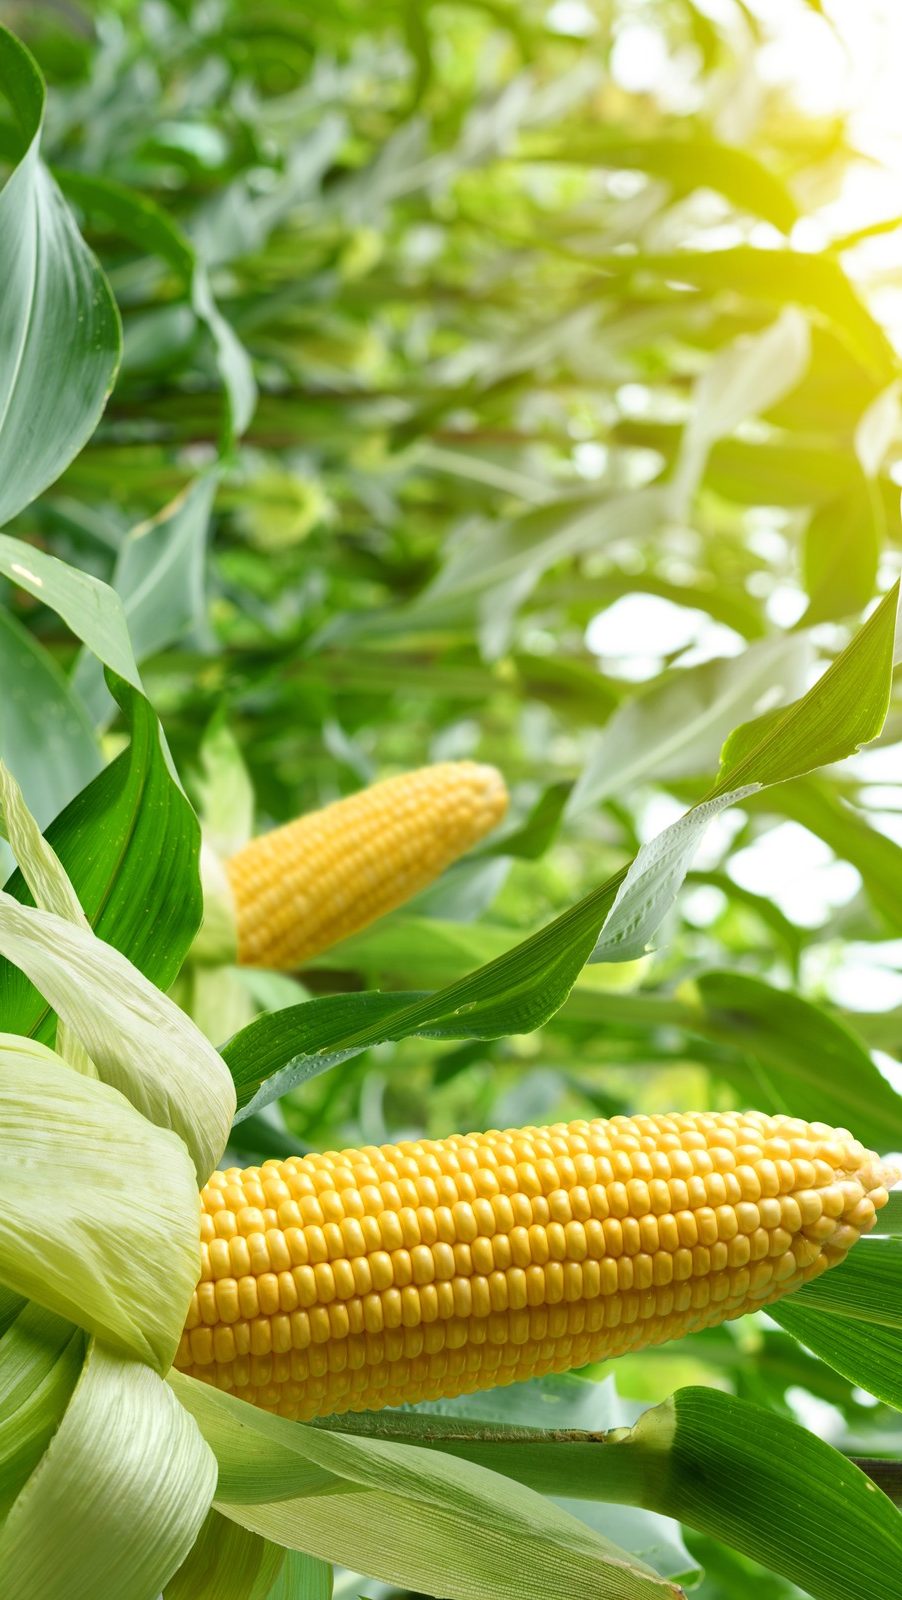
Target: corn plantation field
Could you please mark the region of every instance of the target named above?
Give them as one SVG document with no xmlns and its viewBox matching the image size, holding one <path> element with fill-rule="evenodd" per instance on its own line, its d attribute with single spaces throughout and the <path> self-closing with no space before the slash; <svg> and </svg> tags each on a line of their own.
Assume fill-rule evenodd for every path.
<svg viewBox="0 0 902 1600">
<path fill-rule="evenodd" d="M 902 1600 L 902 703 L 896 678 L 902 404 L 899 20 L 881 0 L 312 0 L 2 0 L 0 7 L 0 1597 L 31 1600 Z"/>
</svg>

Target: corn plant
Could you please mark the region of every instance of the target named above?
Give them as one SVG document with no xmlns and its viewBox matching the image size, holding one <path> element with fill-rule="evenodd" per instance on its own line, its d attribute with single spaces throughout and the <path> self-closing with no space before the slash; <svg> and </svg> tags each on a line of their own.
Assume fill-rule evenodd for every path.
<svg viewBox="0 0 902 1600">
<path fill-rule="evenodd" d="M 902 881 L 898 811 L 899 356 L 881 253 L 899 218 L 843 223 L 843 198 L 861 177 L 855 114 L 814 114 L 768 73 L 782 36 L 826 49 L 833 22 L 801 1 L 765 24 L 757 7 L 614 1 L 391 5 L 102 0 L 70 6 L 10 3 L 0 30 L 0 685 L 0 1363 L 0 1574 L 8 1600 L 379 1600 L 402 1596 L 743 1600 L 902 1600 L 902 1246 L 898 951 Z"/>
</svg>

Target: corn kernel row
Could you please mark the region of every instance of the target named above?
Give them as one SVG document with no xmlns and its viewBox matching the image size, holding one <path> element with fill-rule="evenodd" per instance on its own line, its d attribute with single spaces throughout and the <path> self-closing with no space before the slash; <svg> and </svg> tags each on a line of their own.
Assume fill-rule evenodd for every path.
<svg viewBox="0 0 902 1600">
<path fill-rule="evenodd" d="M 206 1381 L 293 1418 L 448 1396 L 603 1359 L 679 1336 L 766 1304 L 842 1259 L 887 1199 L 880 1164 L 845 1130 L 752 1112 L 619 1118 L 326 1153 L 213 1174 L 202 1195 L 201 1273 L 176 1363 Z"/>
<path fill-rule="evenodd" d="M 290 971 L 415 895 L 493 828 L 504 814 L 508 799 L 501 775 L 491 766 L 466 761 L 435 764 L 382 782 L 254 839 L 225 863 L 235 908 L 239 963 Z"/>
</svg>

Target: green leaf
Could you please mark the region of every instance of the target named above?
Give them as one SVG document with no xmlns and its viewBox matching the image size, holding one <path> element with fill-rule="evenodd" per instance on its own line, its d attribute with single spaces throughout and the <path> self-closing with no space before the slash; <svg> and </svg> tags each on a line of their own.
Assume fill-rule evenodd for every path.
<svg viewBox="0 0 902 1600">
<path fill-rule="evenodd" d="M 196 1426 L 158 1375 L 145 1365 L 123 1359 L 94 1340 L 66 1414 L 45 1455 L 18 1497 L 0 1534 L 0 1560 L 6 1600 L 97 1600 L 102 1596 L 125 1600 L 152 1600 L 187 1557 L 207 1514 L 216 1484 L 216 1463 Z"/>
<path fill-rule="evenodd" d="M 684 1389 L 663 1406 L 645 1414 L 624 1442 L 626 1450 L 636 1449 L 642 1455 L 640 1501 L 726 1543 L 801 1586 L 816 1600 L 871 1600 L 878 1592 L 884 1600 L 898 1600 L 902 1593 L 902 1516 L 862 1472 L 813 1434 L 775 1414 L 711 1389 Z"/>
<path fill-rule="evenodd" d="M 902 1238 L 869 1238 L 853 1250 L 842 1265 L 770 1309 L 770 1314 L 792 1335 L 848 1379 L 893 1407 L 902 1410 Z"/>
<path fill-rule="evenodd" d="M 490 1428 L 439 1418 L 428 1418 L 429 1447 L 494 1468 L 542 1491 L 646 1507 L 714 1537 L 801 1586 L 815 1600 L 899 1600 L 902 1595 L 902 1515 L 858 1468 L 820 1439 L 786 1418 L 712 1388 L 686 1388 L 643 1415 L 635 1426 L 602 1434 Z"/>
<path fill-rule="evenodd" d="M 679 1599 L 674 1587 L 554 1505 L 493 1474 L 446 1457 L 382 1441 L 332 1434 L 268 1414 L 175 1372 L 169 1380 L 215 1452 L 220 1468 L 217 1507 L 244 1526 L 327 1560 L 335 1560 L 398 1585 L 463 1600 L 524 1600 L 538 1588 L 549 1597 L 624 1600 Z M 234 1461 L 243 1462 L 248 1448 L 258 1455 L 252 1503 L 235 1498 L 224 1485 L 234 1482 Z M 318 1488 L 311 1483 L 311 1466 L 333 1475 L 334 1484 Z M 262 1502 L 258 1493 L 268 1485 L 277 1498 Z M 285 1498 L 294 1483 L 297 1498 Z"/>
<path fill-rule="evenodd" d="M 283 1552 L 285 1558 L 281 1573 L 274 1586 L 269 1593 L 266 1600 L 332 1600 L 333 1590 L 333 1571 L 331 1565 L 296 1551 Z"/>
<path fill-rule="evenodd" d="M 659 525 L 665 504 L 662 490 L 654 486 L 625 496 L 570 496 L 512 518 L 465 528 L 451 545 L 447 560 L 435 580 L 410 607 L 353 620 L 347 629 L 339 618 L 334 631 L 367 637 L 415 631 L 439 617 L 445 626 L 450 616 L 477 614 L 483 654 L 493 660 L 507 649 L 512 621 L 517 609 L 549 567 L 615 540 L 643 537 Z"/>
<path fill-rule="evenodd" d="M 8 610 L 0 606 L 0 683 L 4 687 L 0 716 L 0 758 L 16 772 L 32 810 L 44 826 L 99 772 L 102 760 L 85 706 L 49 653 L 28 633 Z"/>
<path fill-rule="evenodd" d="M 112 585 L 121 597 L 135 658 L 140 662 L 179 640 L 186 632 L 204 625 L 206 609 L 205 572 L 208 529 L 217 475 L 207 471 L 156 516 L 132 529 L 120 545 Z M 83 653 L 74 673 L 73 683 L 99 723 L 109 703 L 99 659 L 93 654 Z"/>
<path fill-rule="evenodd" d="M 870 602 L 876 584 L 884 530 L 881 502 L 864 481 L 849 492 L 816 508 L 806 528 L 803 549 L 803 575 L 810 602 L 803 619 L 805 627 L 858 612 Z"/>
<path fill-rule="evenodd" d="M 798 213 L 790 192 L 778 176 L 751 153 L 732 144 L 715 141 L 706 131 L 675 118 L 665 135 L 640 135 L 631 128 L 573 126 L 561 142 L 539 140 L 537 147 L 529 143 L 524 159 L 639 171 L 663 179 L 682 195 L 704 187 L 725 196 L 740 212 L 749 212 L 788 232 Z"/>
<path fill-rule="evenodd" d="M 747 798 L 751 790 L 745 788 L 728 791 L 697 806 L 641 848 L 629 868 L 589 958 L 593 962 L 624 962 L 638 959 L 648 951 L 654 935 L 675 901 L 694 855 L 711 820 L 729 807 Z"/>
<path fill-rule="evenodd" d="M 895 357 L 886 335 L 851 285 L 840 265 L 828 256 L 782 249 L 767 250 L 740 244 L 731 248 L 594 256 L 591 263 L 621 278 L 650 273 L 667 281 L 687 284 L 705 293 L 720 292 L 743 296 L 771 305 L 800 305 L 820 314 L 832 325 L 846 346 L 877 381 L 890 382 L 895 376 Z"/>
<path fill-rule="evenodd" d="M 166 1586 L 162 1600 L 269 1600 L 286 1560 L 284 1549 L 243 1528 L 211 1509 L 187 1560 Z"/>
<path fill-rule="evenodd" d="M 740 790 L 699 806 L 642 849 L 628 870 L 611 879 L 544 928 L 468 976 L 431 995 L 359 993 L 316 1000 L 256 1019 L 225 1045 L 223 1054 L 236 1085 L 240 1120 L 291 1088 L 374 1044 L 418 1034 L 436 1038 L 490 1038 L 535 1030 L 559 1010 L 587 960 L 625 963 L 644 953 L 650 938 L 671 905 L 710 818 L 745 796 Z"/>
<path fill-rule="evenodd" d="M 9 100 L 25 150 L 0 195 L 0 525 L 7 522 L 58 477 L 94 431 L 114 379 L 121 347 L 119 317 L 107 282 L 93 255 L 88 251 L 57 188 L 39 157 L 45 86 L 32 56 L 4 27 L 0 31 L 0 86 Z"/>
<path fill-rule="evenodd" d="M 144 697 L 119 681 L 112 686 L 131 728 L 131 746 L 82 791 L 50 825 L 46 835 L 66 871 L 88 919 L 98 936 L 128 957 L 143 974 L 164 989 L 174 980 L 201 921 L 202 907 L 198 870 L 199 830 L 188 803 L 169 772 L 162 752 L 158 720 Z M 52 1043 L 54 1022 L 46 1001 L 17 969 L 0 956 L 0 1026 L 12 1032 L 38 1036 Z M 18 870 L 5 885 L 5 892 L 26 905 L 34 902 Z"/>
<path fill-rule="evenodd" d="M 740 784 L 757 783 L 763 786 L 784 781 L 849 756 L 881 732 L 888 708 L 899 588 L 898 582 L 877 606 L 872 615 L 806 695 L 785 709 L 769 712 L 737 728 L 724 744 L 715 795 Z"/>
<path fill-rule="evenodd" d="M 34 1304 L 26 1302 L 0 1340 L 0 1528 L 16 1496 L 43 1455 L 64 1414 L 80 1372 L 84 1357 L 84 1335 L 73 1324 Z"/>
<path fill-rule="evenodd" d="M 177 1348 L 197 1276 L 198 1219 L 196 1177 L 181 1139 L 148 1123 L 115 1088 L 79 1074 L 38 1043 L 0 1035 L 0 1282 L 165 1372 Z"/>
<path fill-rule="evenodd" d="M 76 636 L 82 640 L 106 666 L 138 690 L 142 687 L 130 640 L 122 601 L 112 588 L 90 574 L 84 573 L 37 548 L 0 533 L 0 573 L 57 613 Z"/>
<path fill-rule="evenodd" d="M 126 238 L 145 254 L 157 255 L 173 269 L 184 284 L 195 315 L 206 326 L 215 346 L 217 364 L 227 399 L 228 415 L 225 444 L 229 445 L 246 431 L 256 406 L 256 388 L 249 356 L 215 302 L 205 267 L 188 236 L 154 200 L 112 179 L 66 168 L 56 173 L 62 189 L 86 214 L 104 216 Z"/>
<path fill-rule="evenodd" d="M 795 306 L 789 306 L 781 314 L 776 323 L 759 334 L 741 337 L 716 353 L 695 384 L 691 409 L 683 432 L 671 486 L 671 501 L 675 514 L 684 518 L 704 474 L 708 456 L 715 443 L 736 431 L 742 423 L 765 412 L 801 381 L 810 360 L 809 324 Z"/>
<path fill-rule="evenodd" d="M 760 1062 L 765 1070 L 763 1085 L 771 1090 L 771 1110 L 851 1128 L 856 1138 L 880 1150 L 902 1148 L 902 1097 L 893 1090 L 853 1031 L 816 1005 L 792 993 L 782 991 L 750 975 L 725 971 L 705 972 L 680 991 L 681 997 L 700 1006 L 699 1030 Z"/>
<path fill-rule="evenodd" d="M 628 795 L 635 784 L 644 781 L 659 782 L 707 773 L 714 766 L 724 741 L 739 719 L 793 698 L 799 692 L 810 657 L 809 645 L 799 636 L 776 636 L 751 646 L 737 657 L 713 660 L 693 668 L 677 668 L 658 679 L 648 689 L 629 698 L 613 714 L 602 733 L 590 743 L 588 758 L 573 791 L 568 810 L 571 815 L 608 797 Z"/>
</svg>

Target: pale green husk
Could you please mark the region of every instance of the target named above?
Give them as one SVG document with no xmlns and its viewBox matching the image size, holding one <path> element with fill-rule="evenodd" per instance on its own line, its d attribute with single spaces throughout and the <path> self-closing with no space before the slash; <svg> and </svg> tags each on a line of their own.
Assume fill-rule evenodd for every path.
<svg viewBox="0 0 902 1600">
<path fill-rule="evenodd" d="M 215 1487 L 216 1463 L 196 1426 L 157 1374 L 149 1366 L 126 1359 L 93 1341 L 72 1400 L 55 1437 L 15 1503 L 0 1534 L 0 1561 L 4 1600 L 147 1600 L 152 1600 L 188 1555 L 207 1513 Z"/>
<path fill-rule="evenodd" d="M 78 1074 L 51 1052 L 36 1043 L 0 1035 L 0 1282 L 165 1372 L 174 1356 L 198 1272 L 199 1203 L 194 1172 L 183 1142 L 170 1132 L 152 1125 L 113 1087 Z"/>
</svg>

